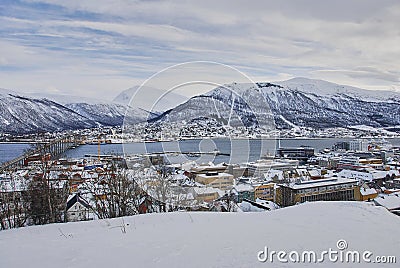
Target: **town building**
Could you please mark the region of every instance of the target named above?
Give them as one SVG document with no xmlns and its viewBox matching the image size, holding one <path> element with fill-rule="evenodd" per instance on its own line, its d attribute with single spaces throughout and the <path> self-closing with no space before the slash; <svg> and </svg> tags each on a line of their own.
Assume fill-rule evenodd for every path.
<svg viewBox="0 0 400 268">
<path fill-rule="evenodd" d="M 378 191 L 377 193 L 376 189 L 372 188 L 360 187 L 360 201 L 370 201 L 372 200 L 378 196 Z"/>
<path fill-rule="evenodd" d="M 224 192 L 218 189 L 210 187 L 193 187 L 192 190 L 193 197 L 197 200 L 198 203 L 202 203 L 203 202 L 207 203 L 211 203 L 224 195 Z"/>
<path fill-rule="evenodd" d="M 268 171 L 272 169 L 277 170 L 290 170 L 295 168 L 299 165 L 299 161 L 297 160 L 285 159 L 280 159 L 276 160 L 259 160 L 255 162 L 253 162 L 247 163 L 248 173 L 249 176 L 259 177 L 263 177 Z"/>
<path fill-rule="evenodd" d="M 67 221 L 71 221 L 73 222 L 77 221 L 92 220 L 93 218 L 93 212 L 88 202 L 78 193 L 76 193 L 69 198 L 67 202 L 66 208 L 67 214 L 66 213 L 67 219 Z"/>
<path fill-rule="evenodd" d="M 368 143 L 360 139 L 356 139 L 348 142 L 349 144 L 349 150 L 354 151 L 367 151 L 368 149 Z"/>
<path fill-rule="evenodd" d="M 386 181 L 386 188 L 396 189 L 400 189 L 400 178 L 396 178 L 391 180 Z"/>
<path fill-rule="evenodd" d="M 400 194 L 398 193 L 392 193 L 394 194 L 384 195 L 382 194 L 374 199 L 374 203 L 379 206 L 385 207 L 386 209 L 395 214 L 400 216 Z"/>
<path fill-rule="evenodd" d="M 306 161 L 311 157 L 314 156 L 314 148 L 308 147 L 288 147 L 286 148 L 278 148 L 277 151 L 277 155 L 278 157 L 290 159 L 297 160 L 305 162 Z"/>
<path fill-rule="evenodd" d="M 270 201 L 274 201 L 275 194 L 275 190 L 274 189 L 276 184 L 274 183 L 266 183 L 264 184 L 254 185 L 254 196 L 255 200 L 258 199 L 266 200 Z"/>
<path fill-rule="evenodd" d="M 358 180 L 341 178 L 330 178 L 318 180 L 302 181 L 293 183 L 279 184 L 279 188 L 276 189 L 276 200 L 279 206 L 289 206 L 308 201 L 351 201 L 360 199 L 360 192 L 358 184 Z"/>
<path fill-rule="evenodd" d="M 397 178 L 400 177 L 400 172 L 397 170 L 376 170 L 370 167 L 359 171 L 353 170 L 344 170 L 340 171 L 337 175 L 341 177 L 346 178 L 356 179 L 360 181 L 363 181 L 371 183 L 372 182 L 380 186 L 383 186 L 386 181 L 392 180 Z"/>
<path fill-rule="evenodd" d="M 233 175 L 226 173 L 209 172 L 209 173 L 202 174 L 198 174 L 195 179 L 196 182 L 203 184 L 209 187 L 217 188 L 221 190 L 228 190 L 232 188 L 234 183 L 233 180 L 234 179 Z"/>
<path fill-rule="evenodd" d="M 254 201 L 255 199 L 254 191 L 254 187 L 252 185 L 245 183 L 238 183 L 240 184 L 236 184 L 231 191 L 231 193 L 233 193 L 235 197 L 235 202 L 238 203 L 239 203 L 246 199 Z"/>
<path fill-rule="evenodd" d="M 368 151 L 368 142 L 364 140 L 360 139 L 354 139 L 356 140 L 347 141 L 343 141 L 335 143 L 334 147 L 333 145 L 333 150 L 336 151 L 341 151 L 339 150 L 346 151 Z"/>
<path fill-rule="evenodd" d="M 226 172 L 227 168 L 227 165 L 225 164 L 215 165 L 211 164 L 207 164 L 205 165 L 198 165 L 192 166 L 187 169 L 186 170 L 185 175 L 189 177 L 190 178 L 195 179 L 197 175 L 201 174 L 214 173 L 222 173 Z M 183 169 L 183 164 L 182 167 Z"/>
</svg>

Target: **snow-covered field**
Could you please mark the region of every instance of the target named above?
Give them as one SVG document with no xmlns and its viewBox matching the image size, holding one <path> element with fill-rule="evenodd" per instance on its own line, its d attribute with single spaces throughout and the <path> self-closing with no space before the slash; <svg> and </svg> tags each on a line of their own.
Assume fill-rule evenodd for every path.
<svg viewBox="0 0 400 268">
<path fill-rule="evenodd" d="M 268 261 L 264 263 L 258 262 L 257 253 L 266 247 L 270 250 L 299 251 L 312 250 L 318 252 L 329 249 L 338 250 L 336 244 L 339 239 L 347 240 L 348 250 L 371 251 L 374 255 L 394 255 L 400 262 L 400 218 L 383 209 L 366 203 L 352 202 L 315 202 L 264 213 L 188 213 L 182 212 L 163 214 L 151 214 L 97 221 L 36 226 L 0 232 L 0 267 L 178 267 L 292 267 L 315 266 L 315 264 L 306 264 L 280 263 L 275 259 L 272 264 Z M 317 267 L 353 267 L 357 264 L 333 263 L 327 260 Z M 361 263 L 358 267 L 399 267 L 394 264 L 368 265 Z"/>
</svg>

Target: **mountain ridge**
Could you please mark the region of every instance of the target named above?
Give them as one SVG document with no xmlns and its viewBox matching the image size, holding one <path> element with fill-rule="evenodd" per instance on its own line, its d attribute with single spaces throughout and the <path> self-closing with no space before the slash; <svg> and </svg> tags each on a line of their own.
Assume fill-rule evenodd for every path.
<svg viewBox="0 0 400 268">
<path fill-rule="evenodd" d="M 159 112 L 151 108 L 162 106 L 155 106 L 148 103 L 143 107 L 150 106 L 149 110 L 140 106 L 140 99 L 145 98 L 150 91 L 143 91 L 135 103 L 139 107 L 130 107 L 117 101 L 98 103 L 87 103 L 83 98 L 81 102 L 67 103 L 61 103 L 45 98 L 35 98 L 18 93 L 12 90 L 0 89 L 0 132 L 7 133 L 31 133 L 39 131 L 51 131 L 66 130 L 104 126 L 120 126 L 125 123 L 134 124 L 148 120 L 152 122 L 181 122 L 186 123 L 192 119 L 209 117 L 219 122 L 223 125 L 253 127 L 265 126 L 267 128 L 288 129 L 296 127 L 319 129 L 339 127 L 350 127 L 356 125 L 364 125 L 372 127 L 394 127 L 400 125 L 400 93 L 395 91 L 372 91 L 349 86 L 340 85 L 322 80 L 316 80 L 304 78 L 296 78 L 285 81 L 277 82 L 258 82 L 254 84 L 233 83 L 218 87 L 203 94 L 197 95 L 180 103 L 184 97 L 173 100 L 177 105 L 169 109 Z M 165 99 L 165 107 L 171 104 L 170 100 L 176 97 L 175 93 Z M 121 92 L 126 102 L 131 100 L 126 91 Z M 164 91 L 156 90 L 148 102 Z M 137 87 L 131 89 L 130 93 L 137 91 Z"/>
<path fill-rule="evenodd" d="M 148 114 L 143 111 L 134 109 L 136 112 L 125 117 L 126 108 L 125 106 L 111 103 L 108 104 L 104 103 L 93 104 L 83 103 L 61 104 L 52 100 L 45 98 L 38 99 L 25 96 L 10 94 L 0 94 L 0 133 L 19 134 L 26 134 L 40 132 L 46 132 L 93 128 L 101 126 L 121 126 L 126 118 L 127 122 L 135 123 L 144 121 Z"/>
<path fill-rule="evenodd" d="M 348 127 L 354 125 L 365 125 L 373 127 L 389 127 L 399 125 L 400 121 L 400 93 L 390 91 L 390 95 L 384 94 L 380 91 L 373 91 L 360 89 L 353 87 L 340 85 L 321 80 L 315 80 L 302 78 L 279 82 L 260 82 L 253 84 L 247 84 L 233 83 L 218 87 L 200 96 L 227 105 L 235 104 L 244 107 L 236 103 L 236 99 L 232 97 L 232 92 L 240 96 L 251 91 L 254 96 L 261 94 L 266 101 L 265 114 L 272 113 L 278 130 L 294 127 L 292 125 L 317 129 L 337 127 Z M 156 119 L 160 122 L 165 121 L 185 121 L 196 118 L 196 110 L 201 106 L 205 111 L 214 109 L 211 101 L 198 102 L 196 98 L 192 98 L 186 102 L 163 114 Z M 245 126 L 250 127 L 246 122 L 246 114 L 234 108 L 234 110 Z M 225 118 L 229 116 L 226 111 L 228 107 L 224 107 L 222 111 Z M 256 99 L 248 98 L 248 102 L 252 102 Z M 192 106 L 192 111 L 187 110 Z M 173 118 L 169 115 L 176 114 Z M 185 107 L 187 111 L 183 112 Z"/>
</svg>

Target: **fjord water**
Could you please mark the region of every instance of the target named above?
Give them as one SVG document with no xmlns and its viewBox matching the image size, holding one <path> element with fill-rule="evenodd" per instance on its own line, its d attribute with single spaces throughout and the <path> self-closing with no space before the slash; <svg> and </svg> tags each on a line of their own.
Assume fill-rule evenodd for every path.
<svg viewBox="0 0 400 268">
<path fill-rule="evenodd" d="M 343 139 L 332 138 L 318 139 L 280 139 L 279 141 L 274 139 L 253 139 L 249 140 L 243 139 L 237 139 L 219 138 L 217 139 L 192 139 L 179 141 L 163 142 L 153 142 L 145 143 L 141 142 L 124 144 L 109 144 L 101 145 L 101 154 L 129 155 L 134 154 L 149 153 L 172 152 L 166 156 L 171 163 L 180 163 L 189 160 L 193 160 L 199 163 L 206 163 L 210 162 L 219 163 L 240 163 L 259 160 L 262 155 L 274 155 L 277 147 L 289 147 L 310 146 L 317 152 L 326 148 L 330 148 L 337 142 L 351 140 L 351 138 Z M 71 149 L 65 153 L 64 157 L 71 158 L 77 158 L 82 157 L 86 154 L 96 155 L 98 150 L 98 145 L 84 145 L 75 149 Z M 227 155 L 218 155 L 206 154 L 202 155 L 190 154 L 178 155 L 172 153 L 174 152 L 183 152 L 187 153 L 206 152 L 212 152 L 215 150 Z M 394 145 L 400 145 L 400 139 L 387 139 Z"/>
<path fill-rule="evenodd" d="M 277 147 L 288 147 L 309 146 L 315 149 L 316 152 L 326 148 L 331 148 L 336 142 L 341 141 L 351 140 L 350 138 L 342 139 L 335 138 L 315 139 L 282 139 L 278 140 L 270 139 L 253 139 L 249 140 L 243 139 L 236 139 L 232 140 L 225 138 L 220 138 L 216 139 L 194 139 L 178 141 L 162 142 L 151 142 L 147 143 L 139 142 L 123 144 L 101 144 L 101 154 L 129 155 L 147 153 L 172 152 L 167 155 L 169 161 L 173 163 L 177 163 L 189 160 L 194 160 L 200 163 L 214 162 L 215 163 L 241 163 L 249 161 L 254 161 L 265 155 L 273 155 Z M 30 144 L 18 143 L 0 143 L 0 164 L 8 161 L 24 153 L 25 150 L 30 148 Z M 59 157 L 72 158 L 81 158 L 88 154 L 97 155 L 98 149 L 98 145 L 83 145 L 69 150 Z M 212 152 L 215 150 L 228 155 L 219 155 L 207 154 L 201 155 L 191 154 L 179 155 L 173 153 L 175 152 L 195 153 L 198 152 Z M 395 146 L 400 146 L 400 139 L 385 139 Z"/>
<path fill-rule="evenodd" d="M 8 161 L 18 157 L 23 154 L 27 150 L 31 148 L 32 144 L 26 143 L 0 143 L 0 164 Z"/>
</svg>

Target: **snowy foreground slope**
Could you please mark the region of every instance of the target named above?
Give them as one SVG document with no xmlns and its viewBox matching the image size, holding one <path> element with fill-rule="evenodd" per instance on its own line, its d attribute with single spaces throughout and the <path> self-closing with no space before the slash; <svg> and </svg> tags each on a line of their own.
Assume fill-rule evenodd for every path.
<svg viewBox="0 0 400 268">
<path fill-rule="evenodd" d="M 315 202 L 264 213 L 187 213 L 151 214 L 107 220 L 38 226 L 0 232 L 0 267 L 219 267 L 264 267 L 315 266 L 315 264 L 282 264 L 277 261 L 261 263 L 257 259 L 257 253 L 267 246 L 269 250 L 302 251 L 307 250 L 322 251 L 331 248 L 337 250 L 336 244 L 339 239 L 347 240 L 349 250 L 370 251 L 377 255 L 393 255 L 400 261 L 399 249 L 400 245 L 400 218 L 383 209 L 366 203 L 346 202 Z M 327 261 L 316 266 L 323 267 L 396 267 L 395 264 L 376 265 L 336 263 Z M 122 223 L 126 225 L 124 234 L 121 227 Z"/>
</svg>

